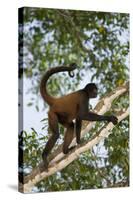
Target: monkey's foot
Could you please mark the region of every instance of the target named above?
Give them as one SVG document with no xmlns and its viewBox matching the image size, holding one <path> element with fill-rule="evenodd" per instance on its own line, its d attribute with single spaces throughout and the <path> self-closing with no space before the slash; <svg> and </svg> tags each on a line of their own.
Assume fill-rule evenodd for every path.
<svg viewBox="0 0 133 200">
<path fill-rule="evenodd" d="M 46 171 L 48 172 L 48 162 L 46 157 L 43 157 L 43 161 L 40 165 L 40 167 L 39 167 L 41 172 Z"/>
<path fill-rule="evenodd" d="M 76 148 L 76 145 L 75 145 L 71 147 L 70 147 L 68 152 L 69 152 Z"/>
</svg>

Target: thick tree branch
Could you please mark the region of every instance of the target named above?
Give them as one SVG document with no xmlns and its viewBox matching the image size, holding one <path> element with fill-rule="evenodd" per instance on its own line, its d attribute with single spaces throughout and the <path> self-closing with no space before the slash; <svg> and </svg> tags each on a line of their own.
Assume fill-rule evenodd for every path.
<svg viewBox="0 0 133 200">
<path fill-rule="evenodd" d="M 24 180 L 25 184 L 23 185 L 20 184 L 20 190 L 26 192 L 30 192 L 33 186 L 42 180 L 58 171 L 62 170 L 64 168 L 68 165 L 74 160 L 78 158 L 80 154 L 91 148 L 98 143 L 103 139 L 109 135 L 114 126 L 112 123 L 109 123 L 101 129 L 97 134 L 95 134 L 91 141 L 88 141 L 77 147 L 67 155 L 62 154 L 62 144 L 49 158 L 50 162 L 48 172 L 40 172 L 40 167 L 43 163 L 38 164 L 40 165 L 34 169 L 33 170 L 30 175 L 26 176 Z M 117 88 L 112 92 L 101 99 L 95 108 L 94 111 L 99 114 L 103 114 L 108 111 L 111 107 L 111 103 L 112 103 L 114 99 L 118 98 L 121 95 L 128 91 L 128 84 L 122 86 Z M 92 127 L 95 123 L 96 122 L 84 122 L 82 133 L 83 137 Z M 125 118 L 129 115 L 129 111 L 127 109 L 126 111 L 122 111 L 117 115 L 119 122 Z M 72 143 L 73 146 L 75 143 L 75 138 Z"/>
</svg>

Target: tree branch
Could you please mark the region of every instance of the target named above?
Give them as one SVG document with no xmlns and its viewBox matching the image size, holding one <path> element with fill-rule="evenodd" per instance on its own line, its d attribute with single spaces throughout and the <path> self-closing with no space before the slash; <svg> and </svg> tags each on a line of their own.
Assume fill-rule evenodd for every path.
<svg viewBox="0 0 133 200">
<path fill-rule="evenodd" d="M 50 163 L 49 164 L 49 168 L 47 173 L 46 171 L 42 172 L 40 171 L 40 167 L 41 167 L 43 163 L 40 163 L 39 166 L 32 170 L 31 174 L 25 177 L 24 180 L 24 185 L 20 184 L 19 183 L 19 187 L 20 191 L 29 192 L 33 189 L 31 188 L 40 181 L 53 174 L 56 172 L 61 170 L 71 163 L 73 161 L 78 158 L 80 154 L 90 149 L 95 145 L 99 143 L 100 141 L 106 137 L 108 137 L 111 132 L 110 132 L 114 127 L 113 123 L 108 123 L 107 125 L 102 128 L 99 132 L 95 134 L 93 138 L 89 141 L 84 142 L 83 144 L 79 145 L 72 151 L 69 154 L 65 155 L 62 152 L 62 145 L 60 145 L 56 151 L 52 153 L 52 154 L 49 158 Z M 110 110 L 113 100 L 119 97 L 123 94 L 128 91 L 128 83 L 124 85 L 115 89 L 114 91 L 102 98 L 96 106 L 94 110 L 95 112 L 99 114 L 103 114 L 109 110 Z M 88 131 L 90 131 L 95 122 L 89 122 L 85 121 L 83 124 L 83 128 L 81 134 L 82 138 Z M 118 120 L 119 122 L 124 119 L 129 115 L 129 109 L 122 111 L 117 114 Z M 71 145 L 75 145 L 75 138 L 74 138 Z"/>
</svg>

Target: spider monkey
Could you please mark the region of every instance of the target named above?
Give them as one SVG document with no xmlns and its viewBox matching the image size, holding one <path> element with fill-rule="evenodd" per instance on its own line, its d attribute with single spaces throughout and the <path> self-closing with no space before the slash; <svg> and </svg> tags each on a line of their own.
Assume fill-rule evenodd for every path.
<svg viewBox="0 0 133 200">
<path fill-rule="evenodd" d="M 58 72 L 68 71 L 69 75 L 73 77 L 72 71 L 77 67 L 75 63 L 74 63 L 69 66 L 70 67 L 65 66 L 61 66 L 53 68 L 52 68 L 46 72 L 42 78 L 40 86 L 40 92 L 43 99 L 43 100 L 47 102 L 50 107 L 48 114 L 48 117 L 49 127 L 52 133 L 52 134 L 47 143 L 43 151 L 42 156 L 44 167 L 46 169 L 48 168 L 48 164 L 47 157 L 51 151 L 59 137 L 59 132 L 58 123 L 62 124 L 66 129 L 63 146 L 63 153 L 66 154 L 74 147 L 69 148 L 69 146 L 74 136 L 74 132 L 76 132 L 76 140 L 77 144 L 80 144 L 80 135 L 82 123 L 82 120 L 95 121 L 103 121 L 105 120 L 114 124 L 117 124 L 118 120 L 115 116 L 111 115 L 112 116 L 106 116 L 100 115 L 90 112 L 89 113 L 88 104 L 90 98 L 96 98 L 97 96 L 97 89 L 98 91 L 96 84 L 92 83 L 87 84 L 83 89 L 77 91 L 61 97 L 57 98 L 55 98 L 49 95 L 46 88 L 46 83 L 50 76 Z M 74 131 L 74 130 L 74 125 L 76 129 L 76 131 Z M 73 120 L 75 119 L 75 125 L 73 121 Z"/>
</svg>

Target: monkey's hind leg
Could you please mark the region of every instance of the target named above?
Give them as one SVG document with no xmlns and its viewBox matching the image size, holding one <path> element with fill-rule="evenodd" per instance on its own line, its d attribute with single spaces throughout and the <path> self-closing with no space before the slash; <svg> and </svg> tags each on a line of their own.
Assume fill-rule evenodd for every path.
<svg viewBox="0 0 133 200">
<path fill-rule="evenodd" d="M 42 154 L 43 164 L 44 162 L 44 168 L 46 169 L 48 168 L 48 164 L 47 157 L 49 153 L 50 153 L 56 142 L 59 137 L 58 121 L 57 115 L 54 112 L 50 111 L 49 111 L 48 115 L 49 123 L 49 127 L 52 133 L 52 134 L 49 139 L 48 142 L 47 142 Z"/>
<path fill-rule="evenodd" d="M 63 153 L 66 154 L 71 150 L 75 147 L 73 147 L 69 148 L 69 144 L 70 145 L 72 140 L 74 137 L 74 123 L 73 122 L 69 124 L 68 123 L 67 129 L 65 133 L 63 147 Z"/>
</svg>

